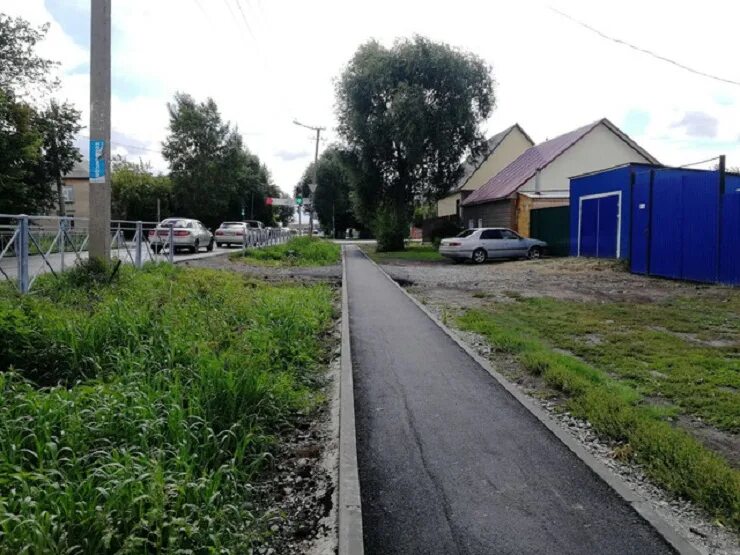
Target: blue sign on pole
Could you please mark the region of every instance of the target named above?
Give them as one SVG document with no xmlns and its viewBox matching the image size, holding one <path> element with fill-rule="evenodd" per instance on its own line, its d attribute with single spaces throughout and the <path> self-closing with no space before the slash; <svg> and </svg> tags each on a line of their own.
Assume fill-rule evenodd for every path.
<svg viewBox="0 0 740 555">
<path fill-rule="evenodd" d="M 89 163 L 90 183 L 104 183 L 106 174 L 105 159 L 105 140 L 90 140 Z"/>
</svg>

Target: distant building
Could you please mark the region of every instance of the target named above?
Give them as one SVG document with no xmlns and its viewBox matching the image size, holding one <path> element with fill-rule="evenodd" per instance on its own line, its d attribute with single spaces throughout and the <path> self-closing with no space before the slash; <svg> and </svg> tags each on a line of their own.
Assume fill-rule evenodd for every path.
<svg viewBox="0 0 740 555">
<path fill-rule="evenodd" d="M 63 191 L 67 217 L 89 218 L 90 214 L 90 210 L 89 191 L 90 187 L 89 172 L 89 164 L 87 160 L 83 160 L 75 165 L 71 172 L 63 177 L 64 186 Z"/>
<path fill-rule="evenodd" d="M 444 198 L 440 199 L 437 205 L 437 217 L 461 216 L 461 203 L 471 194 L 485 184 L 500 171 L 513 161 L 534 144 L 531 139 L 517 123 L 489 138 L 484 152 L 477 157 L 469 157 L 463 165 L 463 175 Z"/>
<path fill-rule="evenodd" d="M 470 227 L 503 227 L 512 229 L 526 236 L 530 235 L 530 218 L 532 210 L 570 205 L 570 177 L 611 167 L 621 164 L 636 163 L 658 164 L 657 160 L 611 122 L 605 118 L 529 148 L 500 171 L 491 177 L 462 201 L 462 220 L 464 225 Z M 567 231 L 568 223 L 564 219 L 561 228 Z"/>
</svg>

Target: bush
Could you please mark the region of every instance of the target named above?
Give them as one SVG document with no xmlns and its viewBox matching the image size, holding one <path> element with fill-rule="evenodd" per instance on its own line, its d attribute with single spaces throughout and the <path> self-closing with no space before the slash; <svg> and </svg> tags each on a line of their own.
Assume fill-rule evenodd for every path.
<svg viewBox="0 0 740 555">
<path fill-rule="evenodd" d="M 463 229 L 456 223 L 449 220 L 445 220 L 434 226 L 430 233 L 430 241 L 438 248 L 442 239 L 457 236 Z"/>
<path fill-rule="evenodd" d="M 404 241 L 408 235 L 408 223 L 404 217 L 399 213 L 399 209 L 391 206 L 386 206 L 378 209 L 375 220 L 374 230 L 377 242 L 377 252 L 403 251 L 405 247 Z"/>
</svg>

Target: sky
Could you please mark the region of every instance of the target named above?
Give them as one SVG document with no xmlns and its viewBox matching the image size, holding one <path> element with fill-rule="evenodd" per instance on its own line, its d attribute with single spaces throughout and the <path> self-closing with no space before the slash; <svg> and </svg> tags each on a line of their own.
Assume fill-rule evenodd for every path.
<svg viewBox="0 0 740 555">
<path fill-rule="evenodd" d="M 250 150 L 261 156 L 279 187 L 290 193 L 314 155 L 313 132 L 293 124 L 294 119 L 327 128 L 319 148 L 337 141 L 334 84 L 358 46 L 373 38 L 390 47 L 396 39 L 419 34 L 477 54 L 491 66 L 496 85 L 496 109 L 482 127 L 487 137 L 517 122 L 538 143 L 606 116 L 664 164 L 682 165 L 726 154 L 729 166 L 740 166 L 740 87 L 695 74 L 602 37 L 556 12 L 552 7 L 607 34 L 709 74 L 740 83 L 738 22 L 740 18 L 740 2 L 705 0 L 701 3 L 677 0 L 601 2 L 574 0 L 457 1 L 413 0 L 315 0 L 113 0 L 112 152 L 151 162 L 158 171 L 168 171 L 160 152 L 168 127 L 167 104 L 176 92 L 187 92 L 199 100 L 214 98 L 224 118 L 237 126 Z M 89 70 L 90 0 L 0 0 L 0 11 L 39 24 L 50 22 L 50 30 L 38 52 L 59 61 L 62 87 L 55 96 L 73 102 L 82 111 L 84 126 L 89 120 Z M 84 129 L 79 142 L 86 153 Z"/>
</svg>

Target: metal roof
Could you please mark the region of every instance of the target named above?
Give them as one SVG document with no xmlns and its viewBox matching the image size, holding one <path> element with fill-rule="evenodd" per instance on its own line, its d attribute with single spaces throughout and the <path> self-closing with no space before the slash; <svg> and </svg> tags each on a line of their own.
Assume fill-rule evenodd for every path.
<svg viewBox="0 0 740 555">
<path fill-rule="evenodd" d="M 517 123 L 492 136 L 487 140 L 485 150 L 478 157 L 469 156 L 463 164 L 463 174 L 454 186 L 450 190 L 448 194 L 452 194 L 460 191 L 472 176 L 491 155 L 502 142 L 508 134 L 517 127 L 525 137 L 533 144 L 533 142 L 523 129 Z"/>
<path fill-rule="evenodd" d="M 503 169 L 479 189 L 471 194 L 461 203 L 465 206 L 479 204 L 505 198 L 515 192 L 539 171 L 543 169 L 599 125 L 603 124 L 632 148 L 651 162 L 657 163 L 656 159 L 639 146 L 607 119 L 604 118 L 532 147 L 527 150 L 509 165 Z"/>
</svg>

